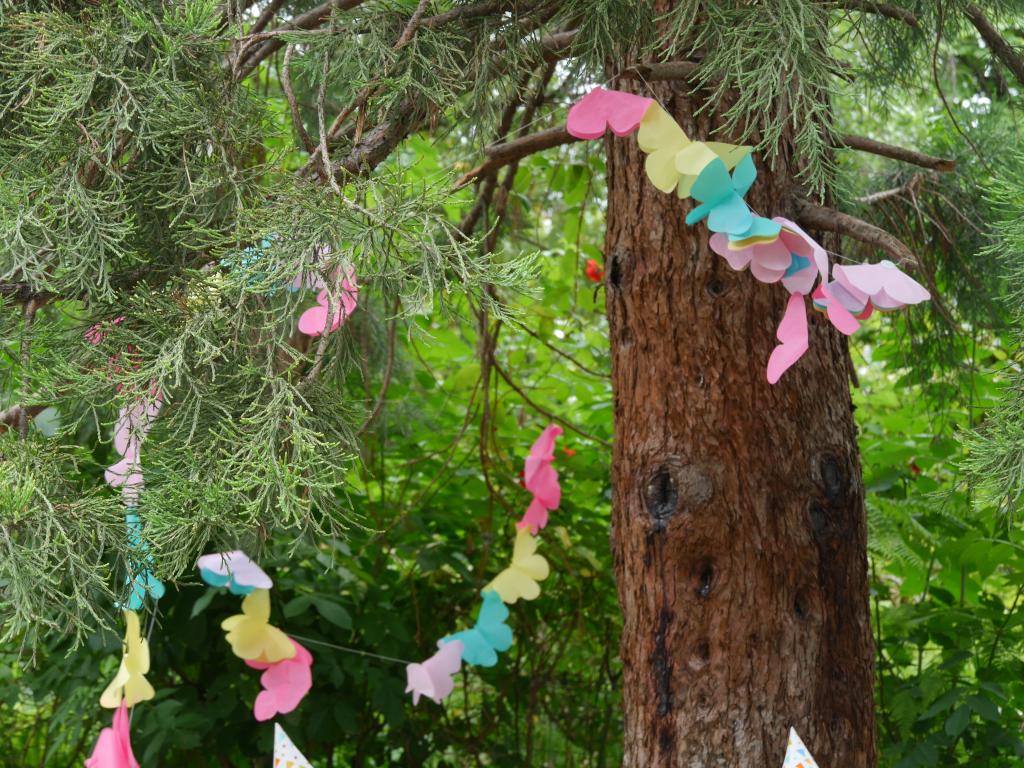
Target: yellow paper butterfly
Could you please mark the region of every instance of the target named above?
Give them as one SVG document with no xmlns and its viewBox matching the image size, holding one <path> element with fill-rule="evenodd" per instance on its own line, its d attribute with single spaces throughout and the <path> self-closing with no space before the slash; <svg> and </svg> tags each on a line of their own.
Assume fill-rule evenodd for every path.
<svg viewBox="0 0 1024 768">
<path fill-rule="evenodd" d="M 537 539 L 530 534 L 528 528 L 518 528 L 511 565 L 499 574 L 483 591 L 492 590 L 497 592 L 504 603 L 513 604 L 519 599 L 532 600 L 540 595 L 539 581 L 545 580 L 549 573 L 549 565 L 541 555 L 536 554 L 537 546 Z"/>
<path fill-rule="evenodd" d="M 131 707 L 140 702 L 151 699 L 156 695 L 151 684 L 146 680 L 145 675 L 149 670 L 150 663 L 148 641 L 141 636 L 139 617 L 134 611 L 125 611 L 126 628 L 125 643 L 121 662 L 118 672 L 102 694 L 100 701 L 101 707 L 115 709 L 121 705 L 123 699 L 126 705 Z"/>
<path fill-rule="evenodd" d="M 260 661 L 266 663 L 275 663 L 284 659 L 294 657 L 296 652 L 293 644 L 283 632 L 269 624 L 270 611 L 269 590 L 257 589 L 246 596 L 242 603 L 242 614 L 232 616 L 224 620 L 221 625 L 227 633 L 226 639 L 230 643 L 233 653 L 241 659 Z"/>
<path fill-rule="evenodd" d="M 637 140 L 641 150 L 648 154 L 645 164 L 645 169 L 650 180 L 659 190 L 669 193 L 675 189 L 680 198 L 688 197 L 696 178 L 708 163 L 717 158 L 722 159 L 728 169 L 732 168 L 746 155 L 752 151 L 752 147 L 715 142 L 691 141 L 681 127 L 656 101 L 644 115 L 640 123 Z"/>
</svg>

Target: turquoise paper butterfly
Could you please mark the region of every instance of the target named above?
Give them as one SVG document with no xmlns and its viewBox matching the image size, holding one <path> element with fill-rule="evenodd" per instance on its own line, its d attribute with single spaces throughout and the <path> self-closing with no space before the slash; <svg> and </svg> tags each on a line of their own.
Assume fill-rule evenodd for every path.
<svg viewBox="0 0 1024 768">
<path fill-rule="evenodd" d="M 753 237 L 777 237 L 781 231 L 781 224 L 766 218 L 759 216 L 753 216 L 753 222 L 749 229 L 739 234 L 729 234 L 727 238 L 731 241 L 738 241 Z"/>
<path fill-rule="evenodd" d="M 461 641 L 464 646 L 462 658 L 467 664 L 485 667 L 495 666 L 497 659 L 497 652 L 506 650 L 511 646 L 513 638 L 512 629 L 504 623 L 510 613 L 497 592 L 485 590 L 482 594 L 482 604 L 474 627 L 442 638 L 441 642 L 445 644 L 455 640 Z"/>
<path fill-rule="evenodd" d="M 130 564 L 134 574 L 125 578 L 130 591 L 127 601 L 115 604 L 118 608 L 136 611 L 141 609 L 147 596 L 156 601 L 163 597 L 165 593 L 165 587 L 162 582 L 153 575 L 151 569 L 153 558 L 147 554 L 147 548 L 142 538 L 142 520 L 136 512 L 128 512 L 125 516 L 128 542 L 131 547 L 143 556 Z"/>
<path fill-rule="evenodd" d="M 688 214 L 685 220 L 688 225 L 695 224 L 707 218 L 710 231 L 739 235 L 747 232 L 754 224 L 754 217 L 743 198 L 756 179 L 756 168 L 749 153 L 737 165 L 731 177 L 723 161 L 717 158 L 708 164 L 701 172 L 691 189 L 691 196 L 701 203 Z"/>
<path fill-rule="evenodd" d="M 230 592 L 235 595 L 244 596 L 254 591 L 255 587 L 237 584 L 230 573 L 226 575 L 222 575 L 206 569 L 200 568 L 200 575 L 203 581 L 207 584 L 214 587 L 222 587 L 227 586 Z"/>
</svg>

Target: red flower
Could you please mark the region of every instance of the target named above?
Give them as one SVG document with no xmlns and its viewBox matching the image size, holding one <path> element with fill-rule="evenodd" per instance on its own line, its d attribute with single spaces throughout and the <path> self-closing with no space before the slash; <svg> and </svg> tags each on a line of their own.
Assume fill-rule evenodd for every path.
<svg viewBox="0 0 1024 768">
<path fill-rule="evenodd" d="M 566 456 L 571 457 L 576 455 L 576 450 L 568 447 L 563 447 L 562 450 Z"/>
<path fill-rule="evenodd" d="M 599 283 L 603 281 L 604 277 L 604 268 L 594 259 L 592 258 L 587 260 L 585 269 L 585 273 L 588 279 L 595 283 Z"/>
</svg>

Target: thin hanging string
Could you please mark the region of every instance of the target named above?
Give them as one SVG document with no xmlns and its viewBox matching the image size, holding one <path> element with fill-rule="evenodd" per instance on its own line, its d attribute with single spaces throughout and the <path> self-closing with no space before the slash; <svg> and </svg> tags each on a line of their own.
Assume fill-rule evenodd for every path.
<svg viewBox="0 0 1024 768">
<path fill-rule="evenodd" d="M 289 633 L 289 637 L 304 642 L 358 655 L 406 665 L 414 663 L 408 660 L 377 654 L 363 650 L 335 644 Z"/>
</svg>

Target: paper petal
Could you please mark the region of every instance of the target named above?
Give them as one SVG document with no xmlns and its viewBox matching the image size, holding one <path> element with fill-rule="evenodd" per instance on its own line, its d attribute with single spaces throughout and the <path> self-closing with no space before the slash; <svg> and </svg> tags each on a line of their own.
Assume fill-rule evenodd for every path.
<svg viewBox="0 0 1024 768">
<path fill-rule="evenodd" d="M 774 348 L 769 360 L 767 370 L 767 380 L 772 384 L 776 383 L 785 371 L 789 369 L 808 349 L 808 327 L 803 295 L 791 294 L 786 311 L 775 335 L 781 343 Z"/>
</svg>

